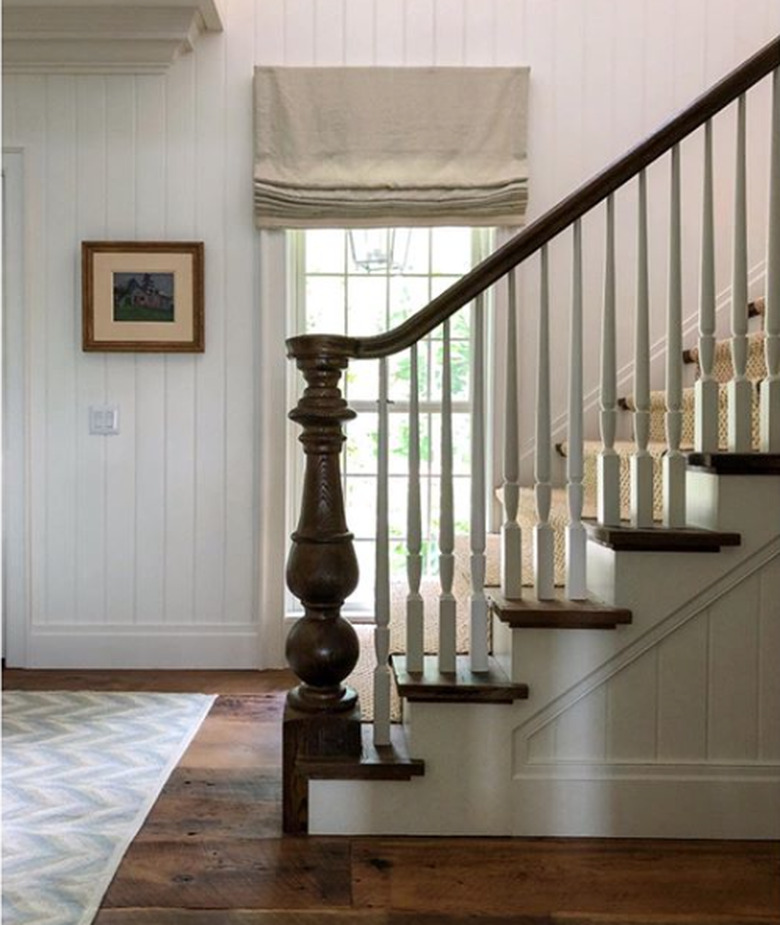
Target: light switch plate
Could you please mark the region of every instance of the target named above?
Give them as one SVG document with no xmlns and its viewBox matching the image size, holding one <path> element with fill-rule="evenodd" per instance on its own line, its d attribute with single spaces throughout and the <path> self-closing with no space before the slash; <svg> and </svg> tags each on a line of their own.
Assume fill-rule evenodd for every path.
<svg viewBox="0 0 780 925">
<path fill-rule="evenodd" d="M 93 435 L 115 435 L 119 434 L 119 410 L 117 405 L 95 405 L 89 407 L 89 433 Z"/>
</svg>

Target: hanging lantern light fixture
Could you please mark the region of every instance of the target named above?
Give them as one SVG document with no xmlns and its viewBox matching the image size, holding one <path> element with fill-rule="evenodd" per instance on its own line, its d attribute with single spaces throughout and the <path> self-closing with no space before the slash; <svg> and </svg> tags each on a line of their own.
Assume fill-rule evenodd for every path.
<svg viewBox="0 0 780 925">
<path fill-rule="evenodd" d="M 348 230 L 348 236 L 351 256 L 354 264 L 369 273 L 402 272 L 407 262 L 412 229 L 404 228 L 395 229 L 360 228 Z"/>
</svg>

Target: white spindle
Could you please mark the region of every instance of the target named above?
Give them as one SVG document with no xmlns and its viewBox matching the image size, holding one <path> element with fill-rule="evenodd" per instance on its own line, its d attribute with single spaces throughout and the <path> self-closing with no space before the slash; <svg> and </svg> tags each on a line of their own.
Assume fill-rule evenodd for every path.
<svg viewBox="0 0 780 925">
<path fill-rule="evenodd" d="M 583 600 L 587 597 L 586 578 L 586 533 L 582 521 L 583 495 L 583 306 L 582 279 L 582 242 L 581 223 L 579 219 L 573 225 L 573 259 L 572 304 L 570 330 L 567 476 L 569 519 L 566 531 L 566 597 L 571 600 Z"/>
<path fill-rule="evenodd" d="M 379 362 L 378 445 L 378 470 L 377 493 L 375 596 L 375 641 L 376 667 L 374 673 L 374 743 L 378 745 L 390 745 L 390 694 L 391 676 L 389 662 L 390 572 L 389 561 L 388 488 L 389 484 L 388 419 L 388 383 L 387 360 L 382 358 Z"/>
<path fill-rule="evenodd" d="M 506 337 L 505 412 L 503 477 L 503 492 L 504 520 L 501 532 L 501 590 L 504 597 L 510 600 L 520 599 L 522 595 L 522 543 L 521 528 L 517 521 L 519 494 L 519 450 L 518 395 L 517 321 L 516 276 L 513 269 L 508 276 L 508 295 Z"/>
<path fill-rule="evenodd" d="M 716 315 L 715 310 L 715 267 L 713 202 L 712 123 L 707 121 L 704 131 L 704 162 L 703 185 L 702 234 L 700 276 L 699 323 L 699 351 L 700 375 L 695 384 L 695 449 L 700 452 L 715 452 L 718 448 L 718 384 L 712 373 L 714 360 Z"/>
<path fill-rule="evenodd" d="M 602 447 L 598 460 L 598 505 L 597 512 L 599 523 L 606 525 L 620 525 L 620 459 L 614 448 L 617 420 L 616 306 L 615 267 L 614 199 L 611 194 L 606 201 L 606 227 L 605 268 L 602 325 L 600 395 L 600 430 Z"/>
<path fill-rule="evenodd" d="M 485 456 L 485 324 L 484 295 L 479 295 L 474 302 L 472 339 L 473 349 L 472 376 L 471 441 L 471 520 L 470 525 L 471 575 L 470 621 L 471 671 L 485 673 L 488 669 L 487 624 L 487 601 L 484 590 L 486 537 L 485 532 L 485 493 L 486 489 Z"/>
<path fill-rule="evenodd" d="M 683 372 L 682 349 L 682 297 L 680 163 L 679 146 L 673 146 L 671 154 L 671 204 L 669 246 L 669 260 L 666 377 L 666 395 L 667 409 L 665 421 L 668 448 L 663 460 L 664 494 L 664 512 L 663 519 L 665 527 L 680 527 L 685 525 L 685 481 L 686 459 L 680 450 L 682 423 L 682 380 Z"/>
<path fill-rule="evenodd" d="M 541 283 L 538 340 L 537 386 L 536 402 L 535 491 L 537 522 L 534 531 L 534 569 L 535 592 L 538 600 L 549 600 L 554 598 L 554 535 L 549 520 L 552 494 L 551 481 L 551 428 L 550 373 L 549 304 L 549 258 L 546 244 L 541 251 Z"/>
<path fill-rule="evenodd" d="M 421 491 L 420 483 L 418 347 L 415 343 L 410 350 L 410 381 L 409 430 L 409 470 L 407 504 L 407 575 L 409 588 L 406 604 L 406 669 L 411 672 L 421 672 L 423 668 L 424 640 L 424 605 L 420 590 L 422 567 Z"/>
<path fill-rule="evenodd" d="M 454 573 L 454 524 L 453 479 L 451 357 L 450 326 L 448 320 L 443 325 L 442 409 L 441 430 L 441 455 L 439 560 L 441 591 L 439 601 L 439 671 L 443 673 L 454 673 L 456 669 L 456 622 L 456 600 L 452 592 Z"/>
<path fill-rule="evenodd" d="M 634 426 L 636 447 L 630 461 L 631 483 L 631 525 L 640 528 L 653 526 L 653 460 L 648 450 L 650 419 L 650 351 L 649 328 L 649 284 L 646 173 L 642 170 L 638 179 L 637 295 L 634 349 Z"/>
<path fill-rule="evenodd" d="M 761 384 L 761 451 L 775 453 L 780 452 L 780 69 L 776 69 L 772 79 L 771 162 L 769 186 L 769 203 L 766 284 L 766 301 L 764 321 L 767 377 Z"/>
<path fill-rule="evenodd" d="M 731 349 L 733 376 L 727 387 L 728 401 L 728 447 L 731 452 L 746 452 L 752 449 L 752 385 L 746 376 L 748 348 L 748 264 L 747 241 L 746 174 L 746 100 L 743 94 L 738 100 L 737 121 L 737 138 L 734 213 L 733 266 L 732 274 Z"/>
</svg>

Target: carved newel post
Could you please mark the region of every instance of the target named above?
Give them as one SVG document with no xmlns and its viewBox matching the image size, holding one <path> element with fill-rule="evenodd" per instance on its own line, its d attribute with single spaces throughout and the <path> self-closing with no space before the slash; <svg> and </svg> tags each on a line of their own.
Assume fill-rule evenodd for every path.
<svg viewBox="0 0 780 925">
<path fill-rule="evenodd" d="M 340 374 L 348 365 L 347 338 L 311 335 L 288 340 L 288 356 L 295 358 L 308 386 L 289 417 L 304 428 L 300 438 L 305 454 L 304 484 L 300 516 L 287 563 L 287 586 L 303 604 L 305 615 L 296 622 L 287 639 L 286 657 L 301 683 L 288 694 L 284 719 L 284 765 L 283 822 L 286 833 L 306 831 L 308 777 L 317 759 L 359 759 L 361 752 L 360 710 L 356 693 L 342 684 L 357 662 L 360 647 L 354 628 L 340 614 L 344 599 L 357 587 L 358 567 L 350 532 L 346 526 L 339 460 L 344 438 L 342 423 L 356 416 L 343 399 L 339 387 Z"/>
</svg>

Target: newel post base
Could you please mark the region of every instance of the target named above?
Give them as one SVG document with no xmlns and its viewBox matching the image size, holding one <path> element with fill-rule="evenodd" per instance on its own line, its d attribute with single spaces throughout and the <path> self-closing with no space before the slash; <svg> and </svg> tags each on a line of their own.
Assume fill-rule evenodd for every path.
<svg viewBox="0 0 780 925">
<path fill-rule="evenodd" d="M 342 683 L 357 663 L 360 648 L 354 627 L 340 615 L 342 604 L 358 584 L 358 565 L 344 510 L 339 460 L 344 438 L 342 423 L 356 416 L 340 395 L 339 379 L 348 362 L 349 344 L 343 337 L 305 336 L 288 340 L 288 355 L 295 358 L 307 385 L 297 406 L 288 416 L 302 427 L 300 439 L 306 457 L 301 510 L 287 563 L 287 585 L 306 610 L 290 632 L 286 645 L 287 660 L 301 683 L 288 694 L 283 723 L 283 830 L 290 834 L 305 834 L 308 822 L 308 780 L 317 774 L 317 763 L 338 761 L 359 762 L 362 749 L 360 710 L 356 693 Z"/>
<path fill-rule="evenodd" d="M 300 835 L 308 832 L 308 780 L 317 776 L 317 761 L 329 760 L 359 761 L 362 749 L 361 726 L 361 714 L 356 698 L 352 707 L 339 714 L 322 712 L 313 714 L 296 709 L 288 695 L 283 718 L 283 764 L 284 768 L 283 797 L 283 831 L 287 834 Z"/>
</svg>

